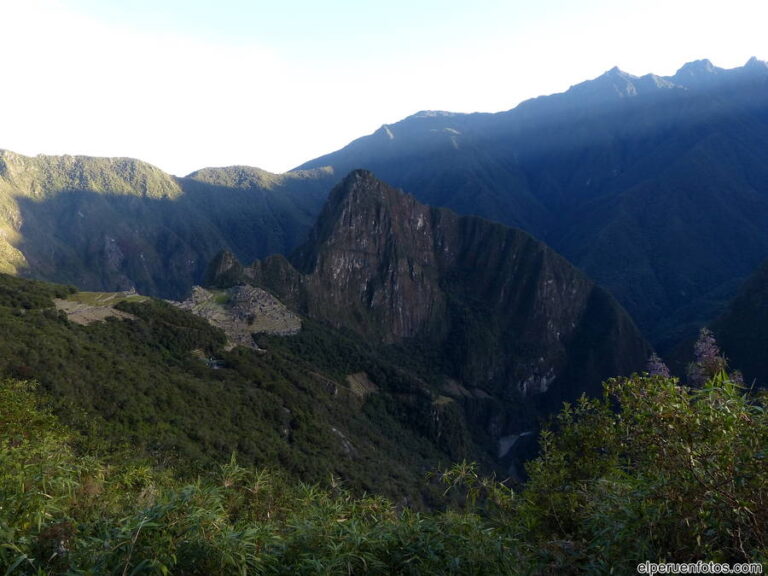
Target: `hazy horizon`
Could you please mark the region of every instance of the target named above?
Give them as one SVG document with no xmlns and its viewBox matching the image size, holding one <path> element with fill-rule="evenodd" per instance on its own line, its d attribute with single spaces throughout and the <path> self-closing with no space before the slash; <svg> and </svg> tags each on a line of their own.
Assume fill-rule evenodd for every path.
<svg viewBox="0 0 768 576">
<path fill-rule="evenodd" d="M 616 66 L 629 73 L 671 75 L 686 62 L 706 58 L 723 69 L 741 66 L 752 56 L 765 60 L 762 27 L 768 8 L 755 1 L 734 1 L 725 6 L 706 6 L 686 0 L 672 4 L 659 2 L 553 1 L 535 4 L 482 0 L 469 7 L 459 2 L 334 2 L 317 5 L 305 1 L 276 4 L 231 0 L 214 2 L 108 2 L 92 0 L 8 0 L 0 30 L 0 46 L 8 56 L 5 69 L 9 86 L 0 98 L 6 113 L 0 147 L 26 155 L 47 154 L 136 157 L 179 176 L 204 167 L 244 164 L 280 173 L 419 111 L 496 112 L 509 109 L 530 98 L 563 91 Z"/>
</svg>

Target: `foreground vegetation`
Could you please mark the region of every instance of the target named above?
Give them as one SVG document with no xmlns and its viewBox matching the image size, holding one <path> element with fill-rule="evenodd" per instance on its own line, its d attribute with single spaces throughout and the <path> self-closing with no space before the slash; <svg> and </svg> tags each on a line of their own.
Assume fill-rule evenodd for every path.
<svg viewBox="0 0 768 576">
<path fill-rule="evenodd" d="M 61 426 L 51 414 L 38 407 L 38 397 L 29 383 L 6 379 L 0 386 L 0 565 L 7 574 L 232 574 L 407 573 L 438 572 L 445 569 L 458 573 L 487 573 L 509 563 L 504 541 L 476 515 L 449 513 L 426 517 L 374 496 L 354 497 L 342 487 L 330 484 L 326 489 L 287 480 L 282 474 L 238 466 L 235 459 L 190 483 L 180 482 L 171 471 L 139 463 L 118 466 L 106 464 L 87 454 L 76 454 L 72 447 L 72 432 Z"/>
<path fill-rule="evenodd" d="M 6 574 L 609 574 L 630 574 L 640 561 L 768 561 L 768 417 L 765 394 L 749 395 L 710 348 L 691 371 L 702 384 L 689 387 L 655 369 L 652 374 L 607 382 L 604 397 L 565 407 L 549 431 L 542 433 L 542 455 L 529 465 L 530 481 L 519 493 L 494 480 L 481 477 L 474 465 L 460 464 L 435 475 L 455 500 L 448 509 L 422 514 L 378 496 L 353 495 L 331 477 L 321 485 L 302 484 L 280 472 L 241 466 L 234 457 L 225 465 L 213 466 L 193 480 L 179 478 L 171 468 L 136 461 L 113 464 L 78 448 L 77 435 L 52 415 L 32 383 L 5 378 L 0 387 L 0 565 Z"/>
</svg>

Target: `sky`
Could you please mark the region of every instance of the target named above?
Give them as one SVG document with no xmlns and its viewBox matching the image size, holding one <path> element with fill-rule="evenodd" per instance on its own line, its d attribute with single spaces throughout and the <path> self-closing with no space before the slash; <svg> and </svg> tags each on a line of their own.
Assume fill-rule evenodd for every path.
<svg viewBox="0 0 768 576">
<path fill-rule="evenodd" d="M 567 90 L 572 85 L 598 76 L 615 65 L 632 74 L 672 75 L 683 63 L 705 57 L 724 69 L 743 65 L 751 56 L 768 59 L 765 31 L 768 3 L 763 0 L 640 0 L 438 0 L 280 0 L 0 0 L 0 148 L 24 154 L 72 154 L 137 157 L 178 176 L 204 167 L 243 164 L 281 173 L 421 110 L 497 112 L 510 109 L 528 98 Z"/>
</svg>

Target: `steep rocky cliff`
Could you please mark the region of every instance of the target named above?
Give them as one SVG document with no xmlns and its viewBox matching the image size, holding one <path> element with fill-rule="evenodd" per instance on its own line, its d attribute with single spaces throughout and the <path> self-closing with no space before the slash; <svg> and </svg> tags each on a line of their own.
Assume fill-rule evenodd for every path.
<svg viewBox="0 0 768 576">
<path fill-rule="evenodd" d="M 649 349 L 626 313 L 611 296 L 549 248 L 526 233 L 475 217 L 461 217 L 448 210 L 429 207 L 380 181 L 367 171 L 354 171 L 333 190 L 307 242 L 288 259 L 278 255 L 255 263 L 243 273 L 253 282 L 264 286 L 304 314 L 383 344 L 432 350 L 446 376 L 457 379 L 463 387 L 477 388 L 496 397 L 532 399 L 552 409 L 565 399 L 574 399 L 584 392 L 597 393 L 602 379 L 642 368 Z M 236 265 L 231 262 L 219 271 L 224 275 Z"/>
</svg>

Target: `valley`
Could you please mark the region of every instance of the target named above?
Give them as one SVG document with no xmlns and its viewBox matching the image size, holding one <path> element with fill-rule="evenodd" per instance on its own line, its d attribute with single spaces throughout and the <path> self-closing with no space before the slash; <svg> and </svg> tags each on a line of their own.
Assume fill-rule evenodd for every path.
<svg viewBox="0 0 768 576">
<path fill-rule="evenodd" d="M 721 70 L 705 60 L 688 63 L 672 76 L 633 76 L 616 68 L 559 94 L 540 97 L 498 114 L 421 111 L 281 175 L 246 166 L 205 168 L 179 178 L 136 159 L 0 154 L 0 543 L 0 566 L 24 574 L 129 573 L 313 573 L 318 557 L 345 573 L 436 573 L 449 563 L 454 573 L 588 573 L 650 557 L 768 559 L 765 513 L 768 350 L 768 64 L 754 58 L 741 67 Z"/>
</svg>

